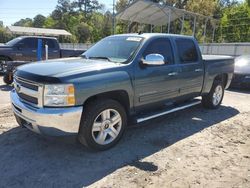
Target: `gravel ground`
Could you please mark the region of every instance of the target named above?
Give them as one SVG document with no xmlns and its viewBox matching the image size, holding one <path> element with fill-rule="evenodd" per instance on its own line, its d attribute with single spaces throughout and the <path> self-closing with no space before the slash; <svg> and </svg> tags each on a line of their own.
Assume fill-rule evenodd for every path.
<svg viewBox="0 0 250 188">
<path fill-rule="evenodd" d="M 74 138 L 48 138 L 37 135 L 23 128 L 18 127 L 11 112 L 9 102 L 9 88 L 0 83 L 0 187 L 83 187 L 87 186 L 94 187 L 211 187 L 250 187 L 250 91 L 227 91 L 221 108 L 214 110 L 205 110 L 200 105 L 144 123 L 137 127 L 129 128 L 121 141 L 116 147 L 104 152 L 91 152 L 76 142 Z"/>
</svg>

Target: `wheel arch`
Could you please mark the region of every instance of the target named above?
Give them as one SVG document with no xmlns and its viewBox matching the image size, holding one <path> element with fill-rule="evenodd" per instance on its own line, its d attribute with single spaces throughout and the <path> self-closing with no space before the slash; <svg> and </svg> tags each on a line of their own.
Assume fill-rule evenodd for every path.
<svg viewBox="0 0 250 188">
<path fill-rule="evenodd" d="M 214 82 L 217 81 L 219 81 L 223 83 L 224 88 L 226 88 L 228 84 L 228 80 L 229 82 L 228 78 L 228 74 L 224 73 L 220 74 L 216 76 L 215 75 Z"/>
<path fill-rule="evenodd" d="M 115 91 L 111 91 L 98 94 L 91 96 L 85 100 L 86 101 L 82 104 L 85 106 L 92 102 L 92 101 L 104 99 L 110 99 L 114 100 L 118 102 L 124 107 L 127 114 L 131 113 L 130 112 L 131 105 L 130 103 L 129 96 L 127 92 L 128 91 L 122 90 L 113 90 Z"/>
</svg>

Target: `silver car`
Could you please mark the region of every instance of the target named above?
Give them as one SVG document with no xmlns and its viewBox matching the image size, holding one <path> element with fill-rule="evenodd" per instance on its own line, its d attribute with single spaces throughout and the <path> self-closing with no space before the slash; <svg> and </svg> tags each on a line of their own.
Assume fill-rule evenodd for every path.
<svg viewBox="0 0 250 188">
<path fill-rule="evenodd" d="M 231 83 L 231 86 L 234 87 L 245 87 L 250 88 L 250 55 L 243 55 L 236 58 L 235 59 L 235 67 L 233 79 Z"/>
</svg>

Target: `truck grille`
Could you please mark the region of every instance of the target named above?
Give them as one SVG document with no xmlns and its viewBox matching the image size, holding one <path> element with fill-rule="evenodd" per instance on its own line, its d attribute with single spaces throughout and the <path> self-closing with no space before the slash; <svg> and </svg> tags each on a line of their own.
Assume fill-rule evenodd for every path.
<svg viewBox="0 0 250 188">
<path fill-rule="evenodd" d="M 31 81 L 15 76 L 14 79 L 14 86 L 17 94 L 23 102 L 25 102 L 31 104 L 31 105 L 41 107 L 42 105 L 42 100 L 43 86 Z"/>
</svg>

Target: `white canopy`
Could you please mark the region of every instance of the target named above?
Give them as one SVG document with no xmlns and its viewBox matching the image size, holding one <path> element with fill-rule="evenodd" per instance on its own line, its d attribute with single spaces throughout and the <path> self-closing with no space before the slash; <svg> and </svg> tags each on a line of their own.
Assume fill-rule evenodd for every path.
<svg viewBox="0 0 250 188">
<path fill-rule="evenodd" d="M 145 24 L 149 24 L 157 26 L 167 25 L 168 23 L 184 16 L 184 14 L 193 16 L 194 17 L 196 16 L 207 17 L 202 15 L 187 11 L 182 9 L 178 9 L 168 5 L 164 4 L 155 3 L 151 1 L 145 0 L 139 0 L 135 1 L 131 4 L 124 10 L 120 12 L 116 15 L 116 18 L 119 19 L 128 21 L 141 23 Z"/>
<path fill-rule="evenodd" d="M 36 35 L 53 36 L 71 36 L 71 33 L 67 32 L 66 30 L 58 29 L 52 29 L 38 28 L 28 27 L 12 26 L 8 26 L 7 28 L 9 31 L 10 32 L 14 34 L 27 35 Z"/>
</svg>

